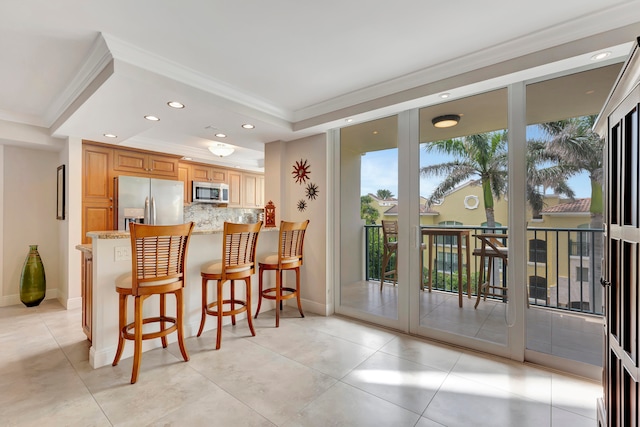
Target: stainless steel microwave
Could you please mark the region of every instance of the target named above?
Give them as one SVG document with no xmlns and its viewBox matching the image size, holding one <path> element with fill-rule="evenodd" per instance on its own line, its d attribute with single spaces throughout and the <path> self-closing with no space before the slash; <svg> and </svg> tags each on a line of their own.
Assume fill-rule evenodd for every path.
<svg viewBox="0 0 640 427">
<path fill-rule="evenodd" d="M 203 182 L 193 181 L 193 187 L 192 202 L 207 203 L 229 203 L 229 189 L 228 185 L 223 183 Z"/>
</svg>

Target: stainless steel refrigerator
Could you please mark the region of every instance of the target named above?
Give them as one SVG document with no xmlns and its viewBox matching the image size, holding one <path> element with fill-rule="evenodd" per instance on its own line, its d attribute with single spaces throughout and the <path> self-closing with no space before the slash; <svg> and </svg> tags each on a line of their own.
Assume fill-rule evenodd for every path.
<svg viewBox="0 0 640 427">
<path fill-rule="evenodd" d="M 124 176 L 115 177 L 116 212 L 117 216 L 116 221 L 117 229 L 129 231 L 128 225 L 132 222 L 154 225 L 171 225 L 183 223 L 184 185 L 182 181 Z"/>
</svg>

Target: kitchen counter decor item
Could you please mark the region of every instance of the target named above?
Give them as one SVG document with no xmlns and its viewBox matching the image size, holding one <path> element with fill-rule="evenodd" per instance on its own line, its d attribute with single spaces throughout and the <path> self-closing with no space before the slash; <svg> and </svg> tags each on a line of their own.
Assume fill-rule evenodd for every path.
<svg viewBox="0 0 640 427">
<path fill-rule="evenodd" d="M 29 245 L 30 249 L 23 266 L 20 282 L 20 297 L 21 301 L 25 306 L 30 307 L 38 306 L 45 299 L 46 285 L 46 280 L 44 266 L 37 249 L 38 245 Z"/>
<path fill-rule="evenodd" d="M 275 206 L 272 201 L 269 201 L 267 205 L 266 205 L 264 209 L 265 221 L 264 226 L 267 227 L 274 227 L 276 226 L 275 219 Z"/>
</svg>

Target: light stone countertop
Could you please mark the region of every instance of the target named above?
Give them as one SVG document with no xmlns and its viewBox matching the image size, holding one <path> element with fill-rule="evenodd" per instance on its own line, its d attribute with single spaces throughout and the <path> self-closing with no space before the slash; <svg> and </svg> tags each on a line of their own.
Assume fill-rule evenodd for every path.
<svg viewBox="0 0 640 427">
<path fill-rule="evenodd" d="M 92 238 L 105 239 L 127 239 L 130 237 L 130 233 L 126 231 L 90 231 L 92 232 L 87 232 L 87 236 Z M 223 230 L 221 229 L 194 229 L 191 235 L 201 235 L 222 234 Z M 268 232 L 279 231 L 279 227 L 262 227 L 261 232 Z M 83 250 L 82 246 L 87 246 L 85 245 L 78 245 L 75 249 Z"/>
</svg>

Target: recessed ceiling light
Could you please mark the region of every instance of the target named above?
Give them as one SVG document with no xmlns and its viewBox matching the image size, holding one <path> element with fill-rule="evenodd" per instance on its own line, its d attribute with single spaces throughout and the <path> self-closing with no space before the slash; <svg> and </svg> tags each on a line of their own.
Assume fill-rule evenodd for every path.
<svg viewBox="0 0 640 427">
<path fill-rule="evenodd" d="M 590 95 L 596 92 L 594 91 L 596 90 L 589 90 L 585 92 L 585 94 Z"/>
<path fill-rule="evenodd" d="M 117 135 L 109 133 L 106 133 L 102 135 L 106 136 L 104 137 L 111 138 L 117 138 Z"/>
<path fill-rule="evenodd" d="M 353 119 L 351 118 L 349 118 L 345 120 L 348 124 L 349 123 L 353 122 Z"/>
<path fill-rule="evenodd" d="M 445 99 L 450 97 L 450 93 L 443 93 L 439 95 L 441 97 L 439 98 Z"/>
<path fill-rule="evenodd" d="M 216 133 L 215 136 L 219 138 L 225 138 L 227 135 L 223 133 Z"/>
<path fill-rule="evenodd" d="M 167 105 L 173 108 L 177 109 L 181 109 L 185 107 L 185 105 L 179 102 L 175 101 L 171 101 L 167 103 Z"/>
<path fill-rule="evenodd" d="M 605 58 L 611 55 L 611 52 L 607 51 L 606 52 L 602 52 L 594 55 L 589 59 L 596 61 L 594 60 L 600 60 Z"/>
<path fill-rule="evenodd" d="M 374 135 L 377 135 L 378 133 L 377 129 L 376 131 L 375 129 L 373 132 Z"/>
<path fill-rule="evenodd" d="M 159 121 L 160 119 L 158 117 L 151 115 L 145 115 L 144 118 L 150 121 Z"/>
<path fill-rule="evenodd" d="M 192 160 L 192 158 L 190 157 L 182 157 L 182 160 Z"/>
<path fill-rule="evenodd" d="M 246 123 L 248 124 L 244 124 L 243 123 L 242 128 L 247 129 L 254 129 L 255 127 L 254 125 L 250 124 Z"/>
</svg>

